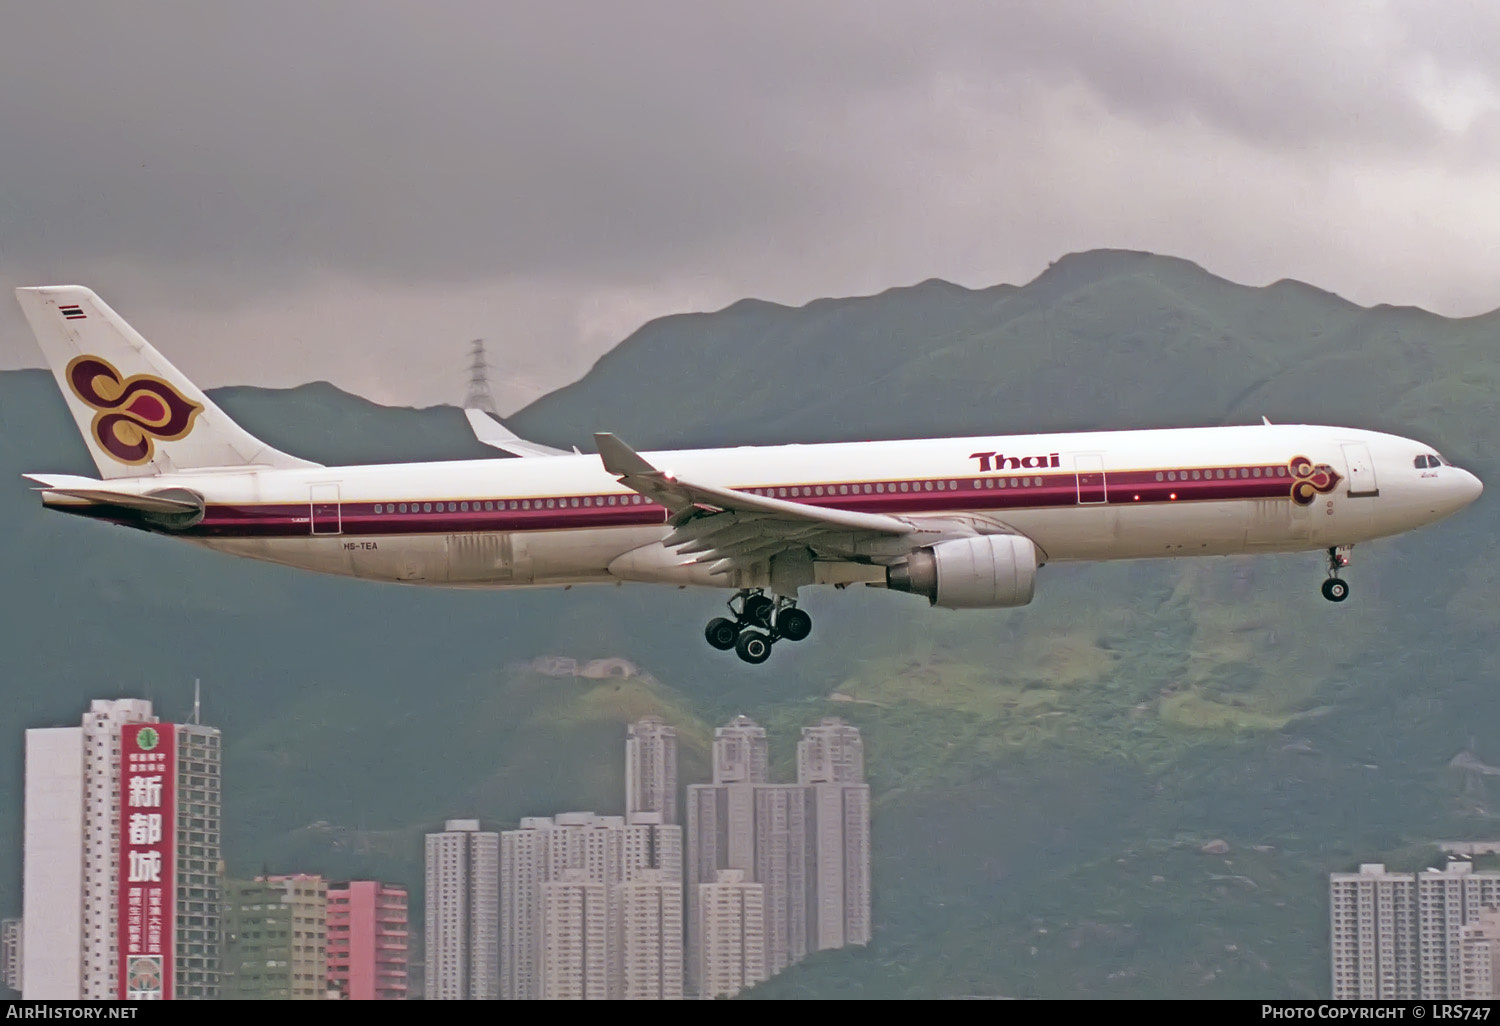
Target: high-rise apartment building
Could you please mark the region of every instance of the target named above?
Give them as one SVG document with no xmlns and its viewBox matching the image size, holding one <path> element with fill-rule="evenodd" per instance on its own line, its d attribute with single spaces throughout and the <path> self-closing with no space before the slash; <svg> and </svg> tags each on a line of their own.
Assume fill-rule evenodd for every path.
<svg viewBox="0 0 1500 1026">
<path fill-rule="evenodd" d="M 714 881 L 698 885 L 697 899 L 694 903 L 699 921 L 696 933 L 701 937 L 701 962 L 698 995 L 706 999 L 732 995 L 769 977 L 765 947 L 763 885 L 746 879 L 742 870 L 724 870 L 717 873 Z"/>
<path fill-rule="evenodd" d="M 858 729 L 834 717 L 805 729 L 797 751 L 798 783 L 769 784 L 769 755 L 763 728 L 741 716 L 715 733 L 714 783 L 688 787 L 688 989 L 699 988 L 703 940 L 698 933 L 702 920 L 696 908 L 700 887 L 728 869 L 742 873 L 744 881 L 762 885 L 765 968 L 774 975 L 814 950 L 869 943 L 871 924 L 869 789 L 864 782 L 863 747 Z"/>
<path fill-rule="evenodd" d="M 626 746 L 626 815 L 645 812 L 660 814 L 663 823 L 672 824 L 677 823 L 678 778 L 677 773 L 677 737 L 675 729 L 658 717 L 647 716 L 628 726 Z"/>
<path fill-rule="evenodd" d="M 1500 910 L 1485 910 L 1459 929 L 1460 965 L 1460 990 L 1456 997 L 1462 1000 L 1491 1000 L 1500 995 L 1497 985 L 1500 981 Z"/>
<path fill-rule="evenodd" d="M 428 1000 L 482 1000 L 500 997 L 499 954 L 499 880 L 500 846 L 498 833 L 481 831 L 478 820 L 448 820 L 443 832 L 426 835 L 425 993 Z"/>
<path fill-rule="evenodd" d="M 501 997 L 508 1000 L 526 1000 L 539 998 L 541 970 L 538 959 L 540 900 L 540 885 L 548 879 L 549 835 L 547 831 L 551 821 L 544 817 L 521 818 L 519 829 L 501 833 L 500 928 Z"/>
<path fill-rule="evenodd" d="M 149 702 L 125 699 L 93 701 L 80 727 L 27 730 L 22 965 L 27 999 L 199 998 L 219 996 L 220 809 L 219 731 L 195 724 L 157 724 Z"/>
<path fill-rule="evenodd" d="M 85 908 L 83 881 L 84 845 L 84 770 L 82 730 L 78 727 L 30 729 L 26 730 L 23 865 L 23 996 L 29 1000 L 79 1000 L 83 993 L 82 961 Z M 90 912 L 103 912 L 103 901 Z"/>
<path fill-rule="evenodd" d="M 1462 948 L 1460 928 L 1477 920 L 1485 910 L 1500 909 L 1500 871 L 1475 872 L 1470 861 L 1452 861 L 1442 870 L 1429 870 L 1416 874 L 1420 989 L 1417 997 L 1424 999 L 1456 999 L 1462 991 Z"/>
<path fill-rule="evenodd" d="M 812 789 L 798 784 L 761 784 L 754 787 L 754 847 L 753 872 L 745 873 L 745 879 L 763 885 L 765 964 L 768 975 L 774 975 L 807 956 L 817 908 L 816 882 L 815 815 Z"/>
<path fill-rule="evenodd" d="M 175 826 L 172 857 L 176 895 L 173 923 L 174 965 L 171 975 L 174 996 L 181 999 L 217 999 L 221 992 L 221 909 L 223 893 L 223 859 L 221 843 L 221 737 L 218 729 L 195 724 L 168 724 L 161 730 L 175 750 Z M 144 807 L 151 795 L 150 774 L 141 779 L 123 781 L 121 801 L 133 810 L 137 801 Z M 122 870 L 127 887 L 132 875 L 128 857 L 122 857 Z M 126 728 L 127 741 L 146 732 L 146 728 Z"/>
<path fill-rule="evenodd" d="M 624 995 L 624 953 L 621 919 L 622 886 L 652 869 L 677 882 L 682 874 L 682 834 L 679 826 L 662 822 L 661 813 L 639 812 L 626 817 L 600 816 L 590 812 L 570 812 L 551 817 L 523 817 L 517 830 L 504 832 L 501 841 L 501 880 L 502 996 L 520 1001 L 550 994 L 593 994 L 593 985 L 578 973 L 592 974 L 594 963 L 547 957 L 548 944 L 557 941 L 560 925 L 544 936 L 546 914 L 542 899 L 549 883 L 599 884 L 600 905 L 587 904 L 603 916 L 605 991 L 611 998 Z M 553 903 L 557 916 L 583 899 L 577 888 L 556 890 Z M 552 978 L 560 971 L 577 977 L 566 982 Z M 681 932 L 681 918 L 678 904 L 676 931 Z M 592 924 L 580 937 L 594 936 Z"/>
<path fill-rule="evenodd" d="M 84 848 L 83 881 L 85 912 L 82 957 L 83 998 L 87 1000 L 113 1000 L 118 997 L 117 920 L 119 872 L 121 732 L 126 723 L 156 723 L 149 700 L 124 699 L 111 701 L 95 700 L 83 718 L 82 731 L 84 766 Z"/>
<path fill-rule="evenodd" d="M 223 996 L 229 1000 L 321 1000 L 326 996 L 327 956 L 326 938 L 327 884 L 320 876 L 299 874 L 258 877 L 252 880 L 231 880 L 226 883 L 224 913 Z"/>
<path fill-rule="evenodd" d="M 718 871 L 731 868 L 743 872 L 746 879 L 755 880 L 756 839 L 756 786 L 769 783 L 769 747 L 765 728 L 742 714 L 716 730 L 711 759 L 712 783 L 687 787 L 688 860 L 686 874 L 688 932 L 686 959 L 687 989 L 696 989 L 701 951 L 698 935 L 700 917 L 695 913 L 699 884 L 715 881 Z"/>
<path fill-rule="evenodd" d="M 824 717 L 817 726 L 804 728 L 797 749 L 797 770 L 799 783 L 824 783 L 861 784 L 865 783 L 862 738 L 857 728 L 836 717 Z"/>
<path fill-rule="evenodd" d="M 804 728 L 797 755 L 799 783 L 810 790 L 814 847 L 816 907 L 809 942 L 813 951 L 868 943 L 871 935 L 869 818 L 870 796 L 864 777 L 862 741 L 857 728 L 831 716 L 813 727 Z"/>
<path fill-rule="evenodd" d="M 1357 873 L 1339 873 L 1330 875 L 1330 917 L 1332 957 L 1332 990 L 1334 999 L 1410 1000 L 1459 998 L 1479 974 L 1474 954 L 1490 941 L 1485 916 L 1500 907 L 1500 872 L 1475 872 L 1470 862 L 1452 861 L 1445 868 L 1411 872 L 1388 872 L 1383 864 L 1363 864 Z"/>
<path fill-rule="evenodd" d="M 409 987 L 409 950 L 408 895 L 404 887 L 371 880 L 355 880 L 330 884 L 327 891 L 327 985 L 349 1000 L 406 1000 Z"/>
<path fill-rule="evenodd" d="M 712 760 L 713 784 L 745 783 L 750 784 L 769 782 L 769 747 L 765 729 L 747 716 L 740 715 L 715 731 Z"/>
<path fill-rule="evenodd" d="M 1338 1000 L 1407 1000 L 1417 998 L 1419 985 L 1415 873 L 1388 873 L 1382 864 L 1363 864 L 1357 873 L 1336 873 L 1330 875 L 1330 909 L 1333 997 Z"/>
<path fill-rule="evenodd" d="M 539 884 L 537 931 L 539 944 L 540 992 L 537 996 L 545 1000 L 587 999 L 604 1000 L 611 998 L 613 910 L 609 885 L 603 880 L 593 879 L 587 869 L 570 868 Z"/>
<path fill-rule="evenodd" d="M 622 983 L 620 997 L 629 1000 L 681 1000 L 684 990 L 682 879 L 680 871 L 672 872 L 660 869 L 642 869 L 620 885 L 619 895 L 621 927 Z"/>
<path fill-rule="evenodd" d="M 7 918 L 0 921 L 0 981 L 6 988 L 19 993 L 22 989 L 22 920 L 18 918 Z"/>
</svg>

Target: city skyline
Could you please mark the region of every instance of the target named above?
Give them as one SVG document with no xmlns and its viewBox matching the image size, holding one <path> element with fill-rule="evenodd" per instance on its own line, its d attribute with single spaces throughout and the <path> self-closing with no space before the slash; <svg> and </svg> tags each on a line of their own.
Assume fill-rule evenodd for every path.
<svg viewBox="0 0 1500 1026">
<path fill-rule="evenodd" d="M 427 998 L 619 998 L 668 1000 L 722 995 L 772 975 L 812 950 L 865 942 L 850 926 L 849 904 L 868 903 L 867 882 L 867 835 L 851 848 L 846 830 L 868 833 L 867 811 L 845 809 L 847 795 L 866 791 L 859 730 L 833 716 L 802 729 L 797 755 L 798 784 L 773 784 L 766 729 L 742 714 L 718 729 L 710 753 L 714 784 L 686 785 L 734 792 L 757 823 L 740 843 L 745 868 L 713 872 L 700 896 L 686 876 L 692 840 L 674 819 L 680 794 L 676 727 L 655 715 L 624 725 L 623 816 L 574 811 L 520 818 L 514 830 L 486 830 L 479 819 L 449 819 L 442 831 L 425 835 L 423 976 Z M 219 731 L 196 723 L 162 724 L 148 700 L 94 700 L 77 727 L 27 729 L 26 908 L 3 929 L 5 980 L 19 983 L 25 996 L 81 997 L 121 988 L 140 998 L 159 986 L 171 997 L 290 999 L 406 998 L 405 888 L 372 881 L 334 882 L 307 866 L 240 879 L 226 873 L 220 851 Z M 688 986 L 688 950 L 703 923 L 717 932 L 701 938 L 712 982 L 702 990 Z M 174 898 L 117 889 L 122 875 L 163 885 Z M 57 893 L 73 893 L 77 920 L 46 902 Z M 111 939 L 116 904 L 129 911 L 116 937 Z M 122 965 L 128 941 L 130 980 L 106 970 Z M 787 870 L 798 863 L 807 867 L 789 887 Z"/>
<path fill-rule="evenodd" d="M 1332 998 L 1343 1000 L 1486 999 L 1497 996 L 1493 986 L 1500 976 L 1500 870 L 1479 870 L 1467 859 L 1451 858 L 1445 865 L 1416 871 L 1391 871 L 1382 863 L 1362 863 L 1356 871 L 1329 875 L 1329 905 Z"/>
</svg>

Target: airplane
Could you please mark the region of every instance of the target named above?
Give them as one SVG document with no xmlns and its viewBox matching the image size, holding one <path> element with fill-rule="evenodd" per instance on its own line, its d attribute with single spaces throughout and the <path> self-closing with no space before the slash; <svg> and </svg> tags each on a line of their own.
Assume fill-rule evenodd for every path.
<svg viewBox="0 0 1500 1026">
<path fill-rule="evenodd" d="M 1418 440 L 1348 427 L 1277 424 L 638 452 L 611 433 L 595 434 L 596 454 L 572 453 L 525 441 L 479 410 L 465 411 L 477 438 L 517 458 L 329 467 L 279 451 L 244 431 L 87 287 L 17 288 L 17 296 L 101 476 L 28 473 L 46 508 L 180 538 L 220 552 L 331 574 L 418 585 L 503 588 L 639 582 L 729 589 L 729 615 L 710 620 L 706 641 L 752 664 L 764 663 L 776 642 L 807 639 L 813 620 L 797 603 L 803 588 L 858 584 L 921 596 L 934 606 L 956 609 L 1022 607 L 1033 599 L 1039 566 L 1059 562 L 1309 551 L 1328 555 L 1324 597 L 1342 603 L 1352 545 L 1435 523 L 1474 502 L 1484 489 L 1479 479 Z"/>
</svg>

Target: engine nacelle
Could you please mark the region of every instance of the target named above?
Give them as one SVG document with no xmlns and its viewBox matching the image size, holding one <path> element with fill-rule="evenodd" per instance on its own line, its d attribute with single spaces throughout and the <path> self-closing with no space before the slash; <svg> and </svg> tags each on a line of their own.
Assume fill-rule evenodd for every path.
<svg viewBox="0 0 1500 1026">
<path fill-rule="evenodd" d="M 887 568 L 887 586 L 892 590 L 924 595 L 932 605 L 954 608 L 989 608 L 1022 606 L 1032 601 L 1038 563 L 1036 547 L 1029 539 L 1015 535 L 989 535 L 948 541 L 912 552 L 905 562 Z"/>
</svg>

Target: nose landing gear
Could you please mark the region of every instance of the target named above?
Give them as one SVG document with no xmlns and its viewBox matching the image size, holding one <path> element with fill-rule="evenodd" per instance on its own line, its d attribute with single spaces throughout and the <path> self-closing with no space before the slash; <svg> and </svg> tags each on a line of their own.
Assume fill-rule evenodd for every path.
<svg viewBox="0 0 1500 1026">
<path fill-rule="evenodd" d="M 1323 583 L 1321 589 L 1323 596 L 1331 602 L 1343 602 L 1349 595 L 1349 584 L 1338 577 L 1340 571 L 1350 565 L 1352 544 L 1328 548 L 1328 577 Z"/>
<path fill-rule="evenodd" d="M 801 641 L 811 635 L 812 617 L 795 605 L 795 599 L 782 596 L 769 596 L 756 588 L 739 591 L 728 603 L 733 619 L 718 617 L 710 621 L 705 629 L 705 638 L 713 648 L 723 651 L 734 649 L 737 655 L 747 663 L 758 664 L 769 658 L 773 644 L 778 640 Z"/>
</svg>

